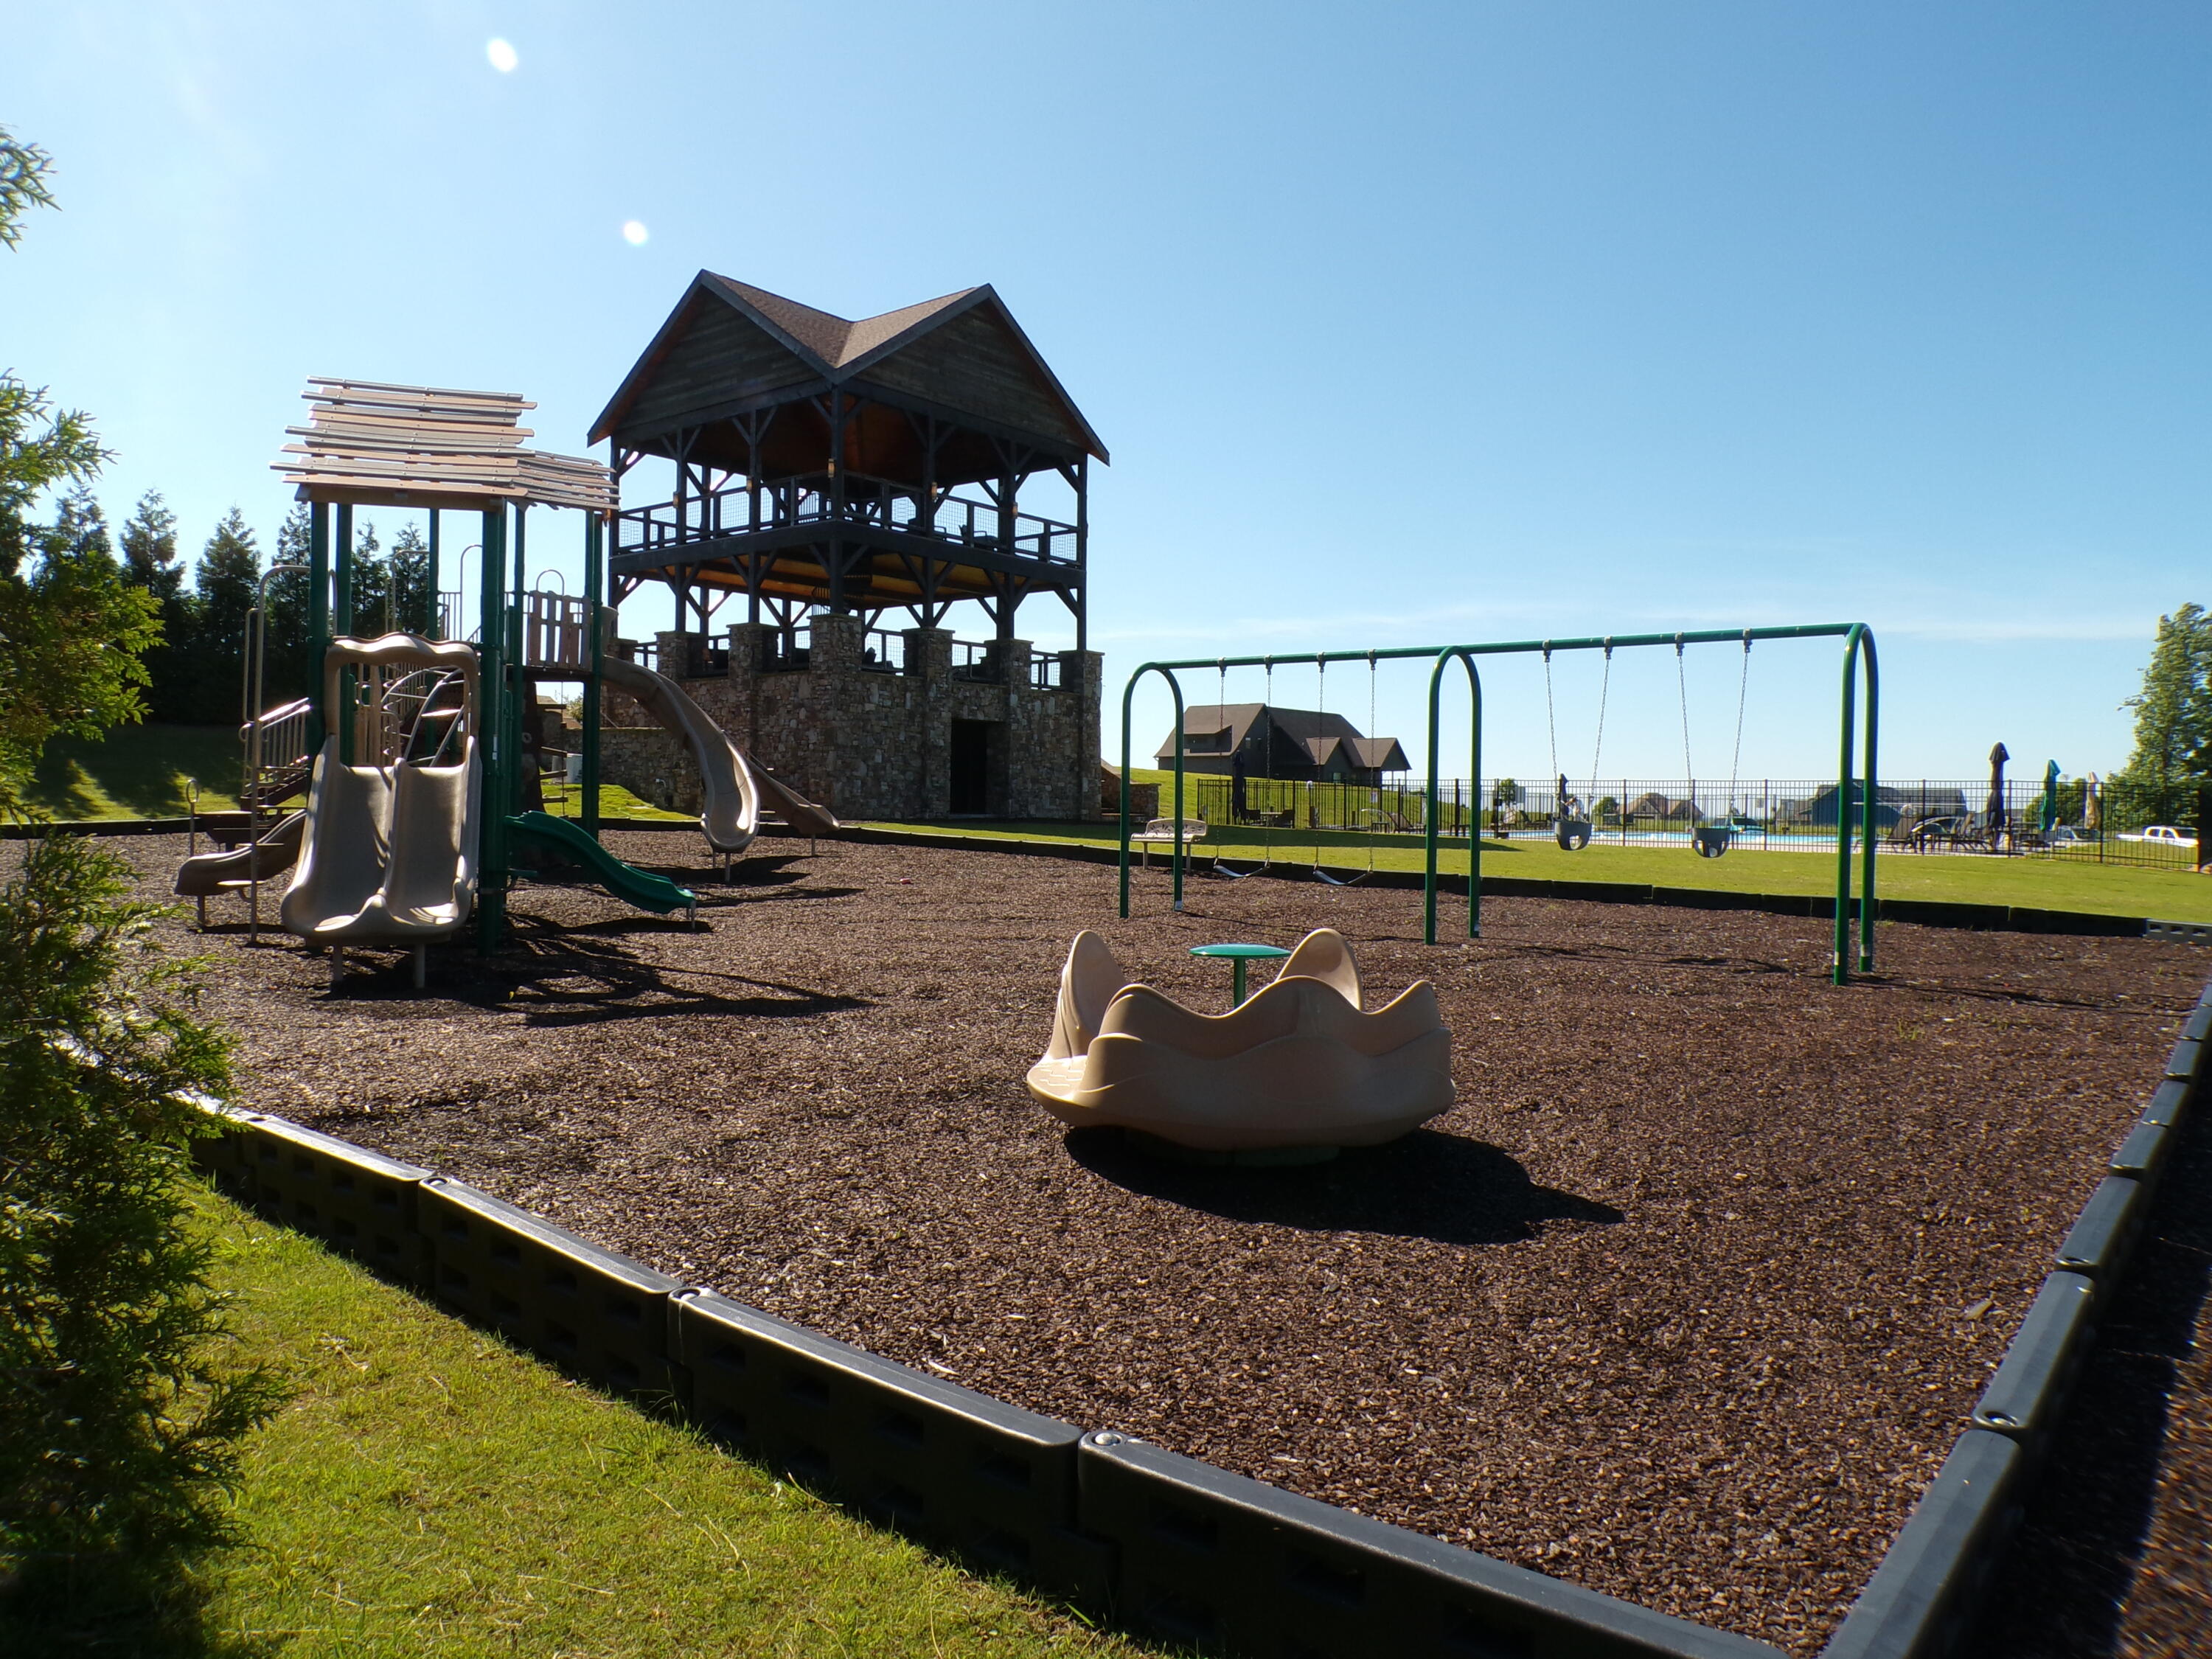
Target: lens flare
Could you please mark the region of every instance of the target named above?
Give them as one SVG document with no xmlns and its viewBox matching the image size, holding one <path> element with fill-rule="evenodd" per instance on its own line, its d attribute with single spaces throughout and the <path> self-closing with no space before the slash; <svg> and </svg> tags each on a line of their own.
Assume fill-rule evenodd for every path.
<svg viewBox="0 0 2212 1659">
<path fill-rule="evenodd" d="M 488 42 L 486 49 L 487 58 L 492 67 L 501 74 L 512 73 L 518 67 L 519 57 L 514 46 L 503 38 L 494 38 Z"/>
<path fill-rule="evenodd" d="M 648 230 L 642 222 L 631 219 L 623 225 L 621 233 L 626 242 L 634 246 L 642 246 L 648 239 Z"/>
</svg>

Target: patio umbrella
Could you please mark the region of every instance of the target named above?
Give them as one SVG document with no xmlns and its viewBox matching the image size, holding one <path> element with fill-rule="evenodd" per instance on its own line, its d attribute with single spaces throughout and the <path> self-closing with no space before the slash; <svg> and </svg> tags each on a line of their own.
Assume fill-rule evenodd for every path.
<svg viewBox="0 0 2212 1659">
<path fill-rule="evenodd" d="M 2039 826 L 2046 836 L 2057 823 L 2058 813 L 2057 794 L 2060 775 L 2059 763 L 2053 760 L 2047 762 Z"/>
<path fill-rule="evenodd" d="M 1991 769 L 1988 799 L 1984 816 L 1986 828 L 1993 833 L 2002 829 L 2007 821 L 2004 797 L 2004 768 L 2010 756 L 2002 741 L 1993 745 L 1989 757 Z"/>
<path fill-rule="evenodd" d="M 2101 787 L 2098 775 L 2093 772 L 2085 780 L 2083 806 L 2083 827 L 2091 831 L 2100 830 L 2101 826 Z"/>
</svg>

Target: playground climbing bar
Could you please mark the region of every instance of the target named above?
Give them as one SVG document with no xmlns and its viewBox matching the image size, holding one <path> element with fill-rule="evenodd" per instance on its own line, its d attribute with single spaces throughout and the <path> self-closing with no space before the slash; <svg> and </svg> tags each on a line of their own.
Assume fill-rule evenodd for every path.
<svg viewBox="0 0 2212 1659">
<path fill-rule="evenodd" d="M 1839 714 L 1836 890 L 1832 977 L 1837 985 L 1847 982 L 1852 965 L 1852 915 L 1858 915 L 1856 965 L 1861 973 L 1873 969 L 1875 902 L 1875 809 L 1877 798 L 1878 671 L 1874 634 L 1864 623 L 1838 623 L 1662 633 L 1146 662 L 1133 672 L 1124 690 L 1120 823 L 1120 915 L 1129 915 L 1131 706 L 1137 684 L 1147 674 L 1158 673 L 1169 682 L 1176 708 L 1173 875 L 1175 908 L 1182 909 L 1184 877 L 1184 720 L 1178 672 L 1352 661 L 1430 659 L 1428 773 L 1425 797 L 1425 939 L 1435 944 L 1439 832 L 1440 703 L 1446 665 L 1455 659 L 1467 669 L 1472 700 L 1470 777 L 1480 777 L 1483 707 L 1477 657 L 1651 647 L 1725 643 L 1745 647 L 1763 641 L 1838 638 L 1844 641 Z M 1479 811 L 1468 834 L 1468 937 L 1480 937 L 1481 836 Z M 1855 830 L 1862 848 L 1859 890 L 1854 904 L 1851 859 Z M 1865 704 L 1863 741 L 1856 727 L 1861 685 Z M 1855 776 L 1854 748 L 1861 757 Z"/>
</svg>

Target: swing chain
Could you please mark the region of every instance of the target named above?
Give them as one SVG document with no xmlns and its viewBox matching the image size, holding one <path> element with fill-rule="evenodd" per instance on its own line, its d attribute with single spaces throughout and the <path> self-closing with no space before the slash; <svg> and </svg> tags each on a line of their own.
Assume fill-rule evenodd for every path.
<svg viewBox="0 0 2212 1659">
<path fill-rule="evenodd" d="M 1674 643 L 1677 656 L 1679 704 L 1684 749 L 1686 787 L 1689 794 L 1693 812 L 1695 792 L 1693 763 L 1692 759 L 1687 706 L 1685 659 L 1685 636 L 1678 632 Z"/>
<path fill-rule="evenodd" d="M 1594 802 L 1597 793 L 1599 765 L 1601 756 L 1602 738 L 1609 692 L 1610 667 L 1613 647 L 1613 636 L 1607 636 L 1603 642 L 1603 672 L 1601 676 L 1601 696 L 1590 775 L 1591 799 Z M 1595 818 L 1595 810 L 1593 805 L 1589 810 Z"/>
<path fill-rule="evenodd" d="M 1749 662 L 1753 641 L 1751 632 L 1747 628 L 1743 635 L 1738 711 L 1732 760 L 1729 798 L 1729 811 L 1732 820 L 1736 815 L 1741 739 L 1744 727 Z"/>
</svg>

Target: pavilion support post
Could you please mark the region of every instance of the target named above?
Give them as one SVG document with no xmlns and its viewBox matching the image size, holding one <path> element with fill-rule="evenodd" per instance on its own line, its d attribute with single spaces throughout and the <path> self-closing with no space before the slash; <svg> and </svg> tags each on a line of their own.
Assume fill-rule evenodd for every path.
<svg viewBox="0 0 2212 1659">
<path fill-rule="evenodd" d="M 329 506 L 320 501 L 310 505 L 310 556 L 307 605 L 309 695 L 312 705 L 308 737 L 310 753 L 319 753 L 332 712 L 325 707 L 323 696 L 324 665 L 331 641 L 330 586 L 330 541 Z"/>
<path fill-rule="evenodd" d="M 600 834 L 600 734 L 605 628 L 602 613 L 605 524 L 597 512 L 586 515 L 585 560 L 586 614 L 587 618 L 586 671 L 581 711 L 580 820 L 582 830 L 597 840 Z"/>
<path fill-rule="evenodd" d="M 503 503 L 487 507 L 482 515 L 479 650 L 481 663 L 477 738 L 483 757 L 479 855 L 479 887 L 477 906 L 478 948 L 487 953 L 498 948 L 503 933 L 508 871 L 504 812 L 499 804 L 507 799 L 506 777 L 511 763 L 505 719 L 504 632 L 500 621 L 504 610 L 505 551 L 505 508 Z"/>
<path fill-rule="evenodd" d="M 514 570 L 505 621 L 507 634 L 506 672 L 509 684 L 508 702 L 509 754 L 514 757 L 507 777 L 507 790 L 499 809 L 506 813 L 520 812 L 523 805 L 525 749 L 522 740 L 525 718 L 535 718 L 534 696 L 526 671 L 524 606 L 526 580 L 526 503 L 516 502 L 512 510 Z"/>
</svg>

